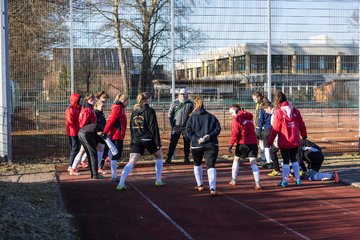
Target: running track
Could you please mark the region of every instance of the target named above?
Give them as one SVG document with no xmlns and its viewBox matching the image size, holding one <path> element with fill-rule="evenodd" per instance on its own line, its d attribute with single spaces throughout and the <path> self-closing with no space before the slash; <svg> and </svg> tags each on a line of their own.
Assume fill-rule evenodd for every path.
<svg viewBox="0 0 360 240">
<path fill-rule="evenodd" d="M 102 180 L 90 180 L 88 171 L 83 171 L 81 176 L 69 176 L 65 167 L 58 169 L 61 193 L 67 210 L 73 217 L 73 222 L 81 239 L 197 239 L 201 240 L 222 239 L 260 239 L 264 240 L 297 239 L 360 239 L 360 191 L 345 185 L 328 182 L 317 182 L 303 181 L 303 186 L 297 187 L 291 182 L 286 190 L 276 186 L 280 178 L 271 178 L 267 176 L 268 170 L 261 170 L 263 190 L 258 191 L 253 188 L 254 183 L 249 163 L 241 163 L 237 186 L 231 186 L 227 184 L 230 178 L 231 162 L 217 163 L 217 186 L 218 196 L 214 197 L 210 196 L 208 188 L 203 193 L 192 190 L 195 184 L 192 165 L 174 164 L 164 166 L 163 177 L 167 184 L 165 187 L 158 188 L 154 187 L 154 164 L 138 164 L 127 180 L 130 190 L 123 192 L 117 192 L 109 174 L 107 178 Z M 204 185 L 208 187 L 206 171 L 204 170 Z M 118 170 L 118 175 L 124 165 L 122 163 Z"/>
</svg>

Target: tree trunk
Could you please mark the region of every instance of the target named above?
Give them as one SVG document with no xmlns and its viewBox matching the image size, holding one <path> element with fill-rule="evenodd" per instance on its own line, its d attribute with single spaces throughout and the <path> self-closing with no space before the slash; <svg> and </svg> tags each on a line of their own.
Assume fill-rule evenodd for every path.
<svg viewBox="0 0 360 240">
<path fill-rule="evenodd" d="M 120 28 L 120 23 L 118 14 L 119 2 L 118 0 L 114 0 L 114 7 L 113 11 L 114 17 L 114 28 L 116 40 L 118 48 L 119 62 L 120 69 L 122 81 L 123 94 L 128 96 L 128 77 L 127 68 L 125 60 L 125 55 L 124 57 L 125 52 L 123 48 L 121 37 Z"/>
</svg>

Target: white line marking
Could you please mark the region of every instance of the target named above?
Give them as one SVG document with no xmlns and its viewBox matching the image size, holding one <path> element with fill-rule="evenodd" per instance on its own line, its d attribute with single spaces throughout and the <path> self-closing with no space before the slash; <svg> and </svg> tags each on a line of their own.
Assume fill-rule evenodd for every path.
<svg viewBox="0 0 360 240">
<path fill-rule="evenodd" d="M 311 239 L 298 232 L 289 227 L 284 224 L 281 223 L 258 211 L 247 205 L 246 204 L 239 201 L 223 193 L 220 193 L 220 194 L 233 201 L 246 208 L 263 217 L 276 224 L 280 226 L 297 235 L 303 239 L 309 240 Z"/>
<path fill-rule="evenodd" d="M 158 211 L 168 220 L 181 232 L 184 234 L 187 239 L 192 240 L 194 239 L 177 223 L 167 214 L 158 206 L 146 196 L 138 189 L 133 185 L 131 183 L 131 187 L 133 188 L 144 198 Z"/>
</svg>

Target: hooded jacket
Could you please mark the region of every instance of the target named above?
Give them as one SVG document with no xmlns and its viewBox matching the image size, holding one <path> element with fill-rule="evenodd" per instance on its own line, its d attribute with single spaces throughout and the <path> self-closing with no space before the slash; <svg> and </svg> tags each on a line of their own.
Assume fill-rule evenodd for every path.
<svg viewBox="0 0 360 240">
<path fill-rule="evenodd" d="M 193 102 L 187 98 L 182 103 L 178 100 L 175 100 L 171 105 L 168 112 L 169 120 L 171 127 L 173 127 L 177 126 L 183 129 L 185 126 L 190 114 L 193 110 L 194 106 Z"/>
<path fill-rule="evenodd" d="M 106 123 L 104 130 L 104 133 L 108 135 L 112 140 L 124 140 L 127 126 L 127 119 L 125 111 L 125 107 L 122 102 L 118 101 L 118 102 L 113 103 L 111 107 L 111 111 Z"/>
<path fill-rule="evenodd" d="M 230 140 L 229 145 L 232 146 L 236 143 L 237 144 L 257 144 L 257 141 L 253 119 L 253 115 L 250 113 L 246 111 L 242 110 L 240 110 L 234 118 L 232 123 L 232 127 Z"/>
<path fill-rule="evenodd" d="M 79 105 L 80 95 L 76 93 L 75 93 L 70 96 L 70 106 L 66 109 L 65 113 L 66 125 L 66 131 L 68 136 L 77 136 L 80 128 L 79 121 L 79 115 L 81 110 L 81 106 Z"/>
<path fill-rule="evenodd" d="M 130 121 L 131 139 L 131 143 L 136 144 L 140 144 L 144 141 L 154 140 L 155 144 L 159 147 L 161 147 L 161 143 L 159 131 L 156 114 L 154 109 L 147 104 L 146 104 L 140 109 L 134 109 L 131 114 Z"/>
<path fill-rule="evenodd" d="M 307 135 L 306 128 L 301 115 L 299 111 L 287 102 L 283 102 L 279 108 L 275 110 L 274 115 L 274 124 L 269 137 L 269 144 L 272 145 L 277 134 L 278 136 L 278 144 L 279 148 L 288 149 L 299 147 L 301 143 L 300 135 L 303 139 L 307 139 Z"/>
<path fill-rule="evenodd" d="M 217 118 L 206 110 L 202 108 L 192 113 L 190 117 L 187 122 L 185 130 L 185 136 L 191 140 L 191 144 L 192 148 L 202 147 L 202 145 L 209 143 L 218 144 L 218 135 L 220 134 L 221 130 L 220 124 Z M 207 141 L 201 144 L 197 143 L 199 139 L 205 136 L 205 135 L 209 135 L 211 137 Z"/>
<path fill-rule="evenodd" d="M 90 103 L 86 103 L 85 102 L 84 107 L 81 111 L 79 117 L 80 128 L 82 128 L 86 125 L 91 124 L 96 124 L 96 120 L 97 121 L 95 113 L 93 109 L 93 105 L 89 104 Z"/>
</svg>

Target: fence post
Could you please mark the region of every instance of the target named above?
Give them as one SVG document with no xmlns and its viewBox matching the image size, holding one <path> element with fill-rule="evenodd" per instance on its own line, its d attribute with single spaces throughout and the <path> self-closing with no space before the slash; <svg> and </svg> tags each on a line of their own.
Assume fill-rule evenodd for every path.
<svg viewBox="0 0 360 240">
<path fill-rule="evenodd" d="M 166 130 L 165 127 L 166 129 L 165 125 L 166 127 L 165 121 L 166 117 L 165 119 L 165 104 L 163 104 L 163 114 L 162 118 L 163 124 L 163 130 Z"/>
<path fill-rule="evenodd" d="M 223 106 L 223 121 L 224 131 L 226 128 L 226 124 L 225 126 L 226 121 L 225 120 L 225 106 Z"/>
</svg>

